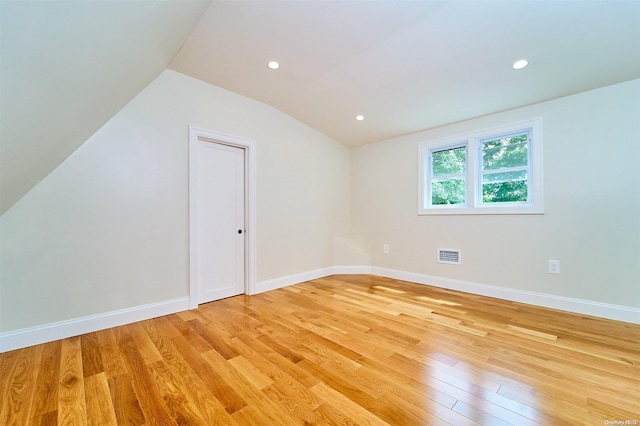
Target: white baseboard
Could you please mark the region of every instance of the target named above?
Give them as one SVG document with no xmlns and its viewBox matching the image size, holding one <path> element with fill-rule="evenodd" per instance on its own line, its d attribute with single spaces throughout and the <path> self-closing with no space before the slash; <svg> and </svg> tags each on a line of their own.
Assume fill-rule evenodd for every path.
<svg viewBox="0 0 640 426">
<path fill-rule="evenodd" d="M 187 310 L 189 309 L 189 298 L 185 297 L 151 304 L 68 320 L 4 333 L 0 333 L 0 353 L 74 336 L 144 320 Z"/>
<path fill-rule="evenodd" d="M 640 324 L 640 309 L 585 300 L 464 281 L 366 265 L 354 266 L 331 266 L 256 283 L 256 294 L 315 279 L 337 274 L 371 274 L 426 285 L 539 306 L 636 324 Z M 8 332 L 0 333 L 0 353 L 74 336 L 183 311 L 189 310 L 189 296 L 176 299 L 69 320 Z"/>
<path fill-rule="evenodd" d="M 157 317 L 191 309 L 188 297 L 176 299 L 78 318 L 8 332 L 0 333 L 0 353 L 79 335 Z M 259 293 L 303 282 L 336 274 L 371 274 L 371 266 L 362 265 L 360 266 L 340 266 L 323 268 L 260 282 L 256 286 L 256 293 Z"/>
<path fill-rule="evenodd" d="M 371 266 L 367 265 L 359 265 L 357 266 L 333 266 L 295 274 L 259 282 L 256 285 L 256 294 L 311 280 L 337 274 L 371 274 Z"/>
<path fill-rule="evenodd" d="M 478 283 L 432 276 L 428 275 L 366 265 L 356 266 L 336 266 L 324 268 L 260 282 L 256 285 L 258 293 L 336 274 L 371 274 L 426 285 L 527 304 L 581 314 L 636 324 L 640 324 L 640 309 L 636 308 L 547 294 Z"/>
<path fill-rule="evenodd" d="M 515 289 L 439 277 L 378 267 L 372 267 L 372 274 L 394 279 L 406 281 L 490 297 L 575 313 L 637 324 L 640 324 L 640 309 L 636 308 L 590 301 L 586 300 Z"/>
<path fill-rule="evenodd" d="M 262 281 L 256 283 L 256 294 L 285 287 L 291 285 L 327 276 L 332 274 L 331 267 L 328 267 L 290 275 L 273 279 Z"/>
</svg>

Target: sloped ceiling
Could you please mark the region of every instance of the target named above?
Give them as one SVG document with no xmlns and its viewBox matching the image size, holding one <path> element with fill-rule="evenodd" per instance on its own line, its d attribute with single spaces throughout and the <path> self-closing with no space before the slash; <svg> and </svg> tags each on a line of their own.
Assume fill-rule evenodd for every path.
<svg viewBox="0 0 640 426">
<path fill-rule="evenodd" d="M 201 1 L 67 1 L 45 2 L 0 0 L 2 17 L 1 134 L 1 205 L 2 213 L 59 164 L 166 67 L 274 106 L 347 146 L 357 146 L 463 120 L 584 91 L 640 77 L 640 2 L 634 0 L 547 1 L 543 0 L 404 1 L 382 0 L 283 0 L 233 1 L 229 0 Z M 529 67 L 515 72 L 510 66 L 519 58 L 529 59 Z M 275 71 L 266 67 L 268 60 L 279 60 L 281 68 Z M 355 121 L 357 113 L 365 116 L 364 121 Z"/>
<path fill-rule="evenodd" d="M 165 69 L 190 34 L 211 1 L 80 1 L 14 1 L 0 0 L 1 56 L 0 92 L 1 96 L 0 151 L 0 212 L 5 211 L 64 160 Z"/>
<path fill-rule="evenodd" d="M 633 79 L 640 76 L 640 4 L 639 0 L 623 1 L 506 0 L 422 1 L 232 1 L 214 2 L 170 65 L 172 69 L 272 105 L 347 146 L 356 146 L 463 120 Z M 512 63 L 524 57 L 531 64 L 523 70 L 513 71 Z M 278 60 L 282 66 L 276 72 L 266 67 L 269 60 Z M 365 115 L 362 123 L 353 119 L 359 114 Z"/>
</svg>

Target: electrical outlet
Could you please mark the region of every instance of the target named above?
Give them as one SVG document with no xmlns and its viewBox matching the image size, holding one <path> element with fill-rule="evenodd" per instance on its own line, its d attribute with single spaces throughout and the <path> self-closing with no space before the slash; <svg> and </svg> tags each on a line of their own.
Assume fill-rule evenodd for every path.
<svg viewBox="0 0 640 426">
<path fill-rule="evenodd" d="M 551 274 L 560 274 L 560 261 L 551 259 L 549 260 L 548 261 L 548 273 Z"/>
<path fill-rule="evenodd" d="M 383 252 L 384 254 L 388 254 L 390 253 L 390 249 L 389 244 L 384 244 L 383 247 Z"/>
</svg>

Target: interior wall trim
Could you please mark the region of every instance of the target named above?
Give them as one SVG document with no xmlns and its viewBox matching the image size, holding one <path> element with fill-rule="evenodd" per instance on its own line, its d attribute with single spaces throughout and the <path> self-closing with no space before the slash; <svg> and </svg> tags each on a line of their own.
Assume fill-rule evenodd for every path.
<svg viewBox="0 0 640 426">
<path fill-rule="evenodd" d="M 267 291 L 285 287 L 291 285 L 336 274 L 371 274 L 372 267 L 369 265 L 359 265 L 355 266 L 332 266 L 286 276 L 259 282 L 256 285 L 256 293 L 261 293 Z"/>
<path fill-rule="evenodd" d="M 0 353 L 44 343 L 118 326 L 187 310 L 189 309 L 189 296 L 175 299 L 129 308 L 52 323 L 8 332 L 0 333 Z"/>
<path fill-rule="evenodd" d="M 363 265 L 353 266 L 332 266 L 263 281 L 256 283 L 256 294 L 315 279 L 338 274 L 371 274 L 431 286 L 538 306 L 591 316 L 636 324 L 640 324 L 640 309 L 636 308 L 547 294 L 432 276 L 399 270 Z M 109 328 L 183 311 L 190 310 L 189 296 L 161 302 L 63 321 L 4 333 L 0 333 L 0 353 Z"/>
<path fill-rule="evenodd" d="M 640 324 L 640 309 L 636 308 L 567 297 L 491 285 L 432 276 L 416 273 L 378 267 L 372 267 L 372 274 L 395 279 L 452 290 L 527 304 L 580 314 L 636 324 Z"/>
<path fill-rule="evenodd" d="M 8 332 L 0 333 L 0 353 L 23 348 L 118 326 L 184 311 L 190 310 L 190 296 L 119 310 L 62 321 Z M 257 293 L 266 291 L 336 274 L 371 274 L 371 265 L 361 266 L 340 266 L 323 268 L 260 282 L 256 286 Z"/>
</svg>

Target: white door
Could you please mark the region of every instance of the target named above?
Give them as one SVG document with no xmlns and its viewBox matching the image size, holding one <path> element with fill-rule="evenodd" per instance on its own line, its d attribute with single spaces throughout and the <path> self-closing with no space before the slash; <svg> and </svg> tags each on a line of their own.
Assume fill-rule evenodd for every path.
<svg viewBox="0 0 640 426">
<path fill-rule="evenodd" d="M 195 236 L 196 259 L 195 268 L 199 304 L 243 293 L 245 284 L 245 149 L 206 141 L 198 140 L 196 149 L 195 196 L 196 219 L 198 226 Z"/>
</svg>

